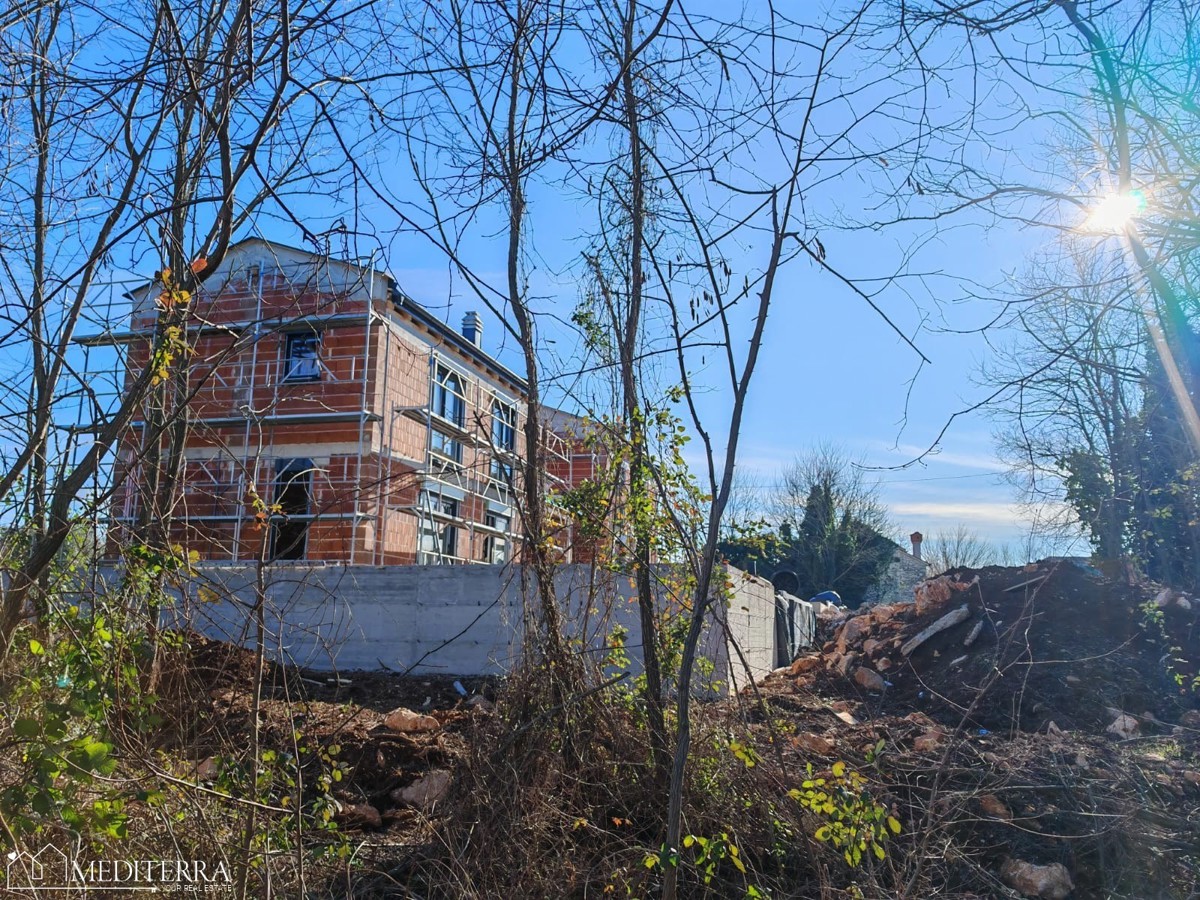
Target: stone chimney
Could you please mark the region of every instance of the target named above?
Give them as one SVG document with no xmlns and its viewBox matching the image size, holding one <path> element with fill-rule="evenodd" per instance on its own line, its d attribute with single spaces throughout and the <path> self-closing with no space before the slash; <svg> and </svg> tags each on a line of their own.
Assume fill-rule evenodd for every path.
<svg viewBox="0 0 1200 900">
<path fill-rule="evenodd" d="M 921 547 L 923 539 L 923 535 L 919 531 L 915 531 L 910 536 L 912 547 L 912 555 L 919 560 L 922 559 Z"/>
<path fill-rule="evenodd" d="M 474 311 L 470 311 L 464 317 L 462 321 L 461 333 L 466 339 L 477 347 L 482 348 L 482 332 L 483 328 L 481 318 L 478 313 Z"/>
</svg>

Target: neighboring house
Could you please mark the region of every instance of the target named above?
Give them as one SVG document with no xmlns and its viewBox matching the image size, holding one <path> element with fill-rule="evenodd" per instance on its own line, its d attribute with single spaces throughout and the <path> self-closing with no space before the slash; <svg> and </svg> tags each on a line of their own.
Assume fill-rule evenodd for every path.
<svg viewBox="0 0 1200 900">
<path fill-rule="evenodd" d="M 931 565 L 921 558 L 921 546 L 923 538 L 920 532 L 914 532 L 910 537 L 912 548 L 911 553 L 896 544 L 890 565 L 876 584 L 865 593 L 863 605 L 886 604 L 901 602 L 914 602 L 914 589 L 921 582 L 931 576 Z"/>
<path fill-rule="evenodd" d="M 404 294 L 391 276 L 373 264 L 344 261 L 259 239 L 237 243 L 193 300 L 186 338 L 190 346 L 190 424 L 172 540 L 214 561 L 303 560 L 374 565 L 426 563 L 504 563 L 519 553 L 519 504 L 527 383 L 485 351 L 480 317 L 468 312 L 457 332 Z M 144 422 L 136 422 L 118 455 L 117 474 L 126 476 L 115 499 L 111 548 L 122 546 L 139 520 L 145 486 L 140 470 Z M 150 285 L 130 294 L 134 307 L 128 332 L 80 339 L 85 342 L 126 345 L 127 382 L 147 365 L 158 287 Z M 552 433 L 557 417 L 542 429 L 552 487 L 576 484 L 595 464 L 576 437 Z"/>
</svg>

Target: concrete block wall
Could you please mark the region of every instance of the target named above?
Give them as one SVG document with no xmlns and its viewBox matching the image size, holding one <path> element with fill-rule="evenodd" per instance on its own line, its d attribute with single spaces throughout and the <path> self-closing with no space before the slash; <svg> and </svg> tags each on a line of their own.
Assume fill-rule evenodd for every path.
<svg viewBox="0 0 1200 900">
<path fill-rule="evenodd" d="M 728 631 L 728 637 L 741 651 L 740 656 L 732 647 L 729 660 L 730 676 L 735 684 L 745 684 L 747 667 L 755 681 L 762 679 L 776 667 L 776 616 L 775 589 L 769 581 L 727 565 L 724 569 L 730 588 L 729 605 L 722 610 Z"/>
<path fill-rule="evenodd" d="M 512 670 L 519 661 L 524 639 L 525 597 L 533 594 L 521 584 L 526 573 L 518 566 L 325 566 L 297 563 L 270 566 L 265 584 L 267 648 L 272 657 L 316 669 L 342 671 L 386 668 L 415 674 L 500 675 Z M 746 670 L 733 645 L 735 641 L 756 680 L 774 668 L 774 592 L 769 582 L 730 568 L 731 601 L 712 603 L 700 654 L 714 664 L 698 674 L 692 688 L 701 694 L 746 684 Z M 600 662 L 615 625 L 627 630 L 626 645 L 634 674 L 640 671 L 641 639 L 633 579 L 581 565 L 561 566 L 555 584 L 574 649 Z M 201 564 L 192 585 L 168 614 L 168 625 L 188 625 L 211 637 L 247 645 L 250 640 L 250 607 L 255 597 L 255 569 L 249 566 Z M 659 597 L 665 608 L 686 616 L 690 600 L 666 595 Z"/>
</svg>

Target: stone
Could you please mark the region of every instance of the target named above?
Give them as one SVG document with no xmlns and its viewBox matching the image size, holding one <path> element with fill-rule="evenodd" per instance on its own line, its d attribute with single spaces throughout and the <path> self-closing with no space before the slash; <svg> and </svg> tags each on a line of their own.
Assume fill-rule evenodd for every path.
<svg viewBox="0 0 1200 900">
<path fill-rule="evenodd" d="M 1189 783 L 1193 785 L 1200 786 L 1200 772 L 1188 770 L 1182 773 L 1182 777 Z"/>
<path fill-rule="evenodd" d="M 893 663 L 888 657 L 883 657 L 875 662 L 875 668 L 881 672 L 885 672 L 893 668 Z"/>
<path fill-rule="evenodd" d="M 215 758 L 210 756 L 199 763 L 195 770 L 195 779 L 199 782 L 212 782 L 219 776 L 219 767 Z"/>
<path fill-rule="evenodd" d="M 944 575 L 921 583 L 914 588 L 914 595 L 916 611 L 920 615 L 937 608 L 949 600 L 953 593 L 949 578 Z"/>
<path fill-rule="evenodd" d="M 1011 810 L 994 794 L 986 794 L 979 797 L 978 800 L 981 811 L 986 815 L 996 819 L 1007 821 L 1011 821 L 1013 817 Z"/>
<path fill-rule="evenodd" d="M 837 636 L 836 647 L 837 651 L 844 654 L 853 646 L 859 643 L 869 632 L 869 616 L 861 615 L 848 619 L 842 626 Z"/>
<path fill-rule="evenodd" d="M 381 813 L 377 808 L 369 804 L 347 804 L 342 807 L 336 818 L 342 824 L 349 827 L 380 829 L 383 825 Z"/>
<path fill-rule="evenodd" d="M 1191 611 L 1193 605 L 1191 600 L 1187 597 L 1182 595 L 1176 600 L 1177 607 L 1185 611 Z"/>
<path fill-rule="evenodd" d="M 1170 606 L 1175 602 L 1176 594 L 1174 590 L 1168 587 L 1163 589 L 1155 596 L 1154 603 L 1157 608 L 1164 609 Z"/>
<path fill-rule="evenodd" d="M 1106 732 L 1126 740 L 1135 737 L 1139 732 L 1139 724 L 1136 718 L 1125 714 L 1121 714 L 1106 728 Z"/>
<path fill-rule="evenodd" d="M 964 647 L 969 648 L 978 638 L 982 631 L 984 621 L 981 619 L 974 625 L 963 642 Z"/>
<path fill-rule="evenodd" d="M 833 741 L 823 736 L 811 733 L 800 733 L 790 738 L 790 742 L 797 748 L 804 751 L 824 756 L 834 755 L 835 745 Z"/>
<path fill-rule="evenodd" d="M 914 739 L 913 748 L 919 752 L 929 752 L 938 748 L 944 741 L 946 737 L 945 731 L 940 728 L 935 727 Z"/>
<path fill-rule="evenodd" d="M 835 657 L 834 671 L 842 677 L 847 677 L 857 664 L 858 654 L 853 652 Z"/>
<path fill-rule="evenodd" d="M 1068 675 L 1065 679 L 1067 683 L 1073 686 L 1077 686 L 1082 683 L 1082 679 L 1080 677 L 1072 675 Z"/>
<path fill-rule="evenodd" d="M 821 668 L 823 663 L 822 658 L 816 655 L 801 657 L 795 660 L 788 669 L 788 674 L 792 676 L 796 676 L 809 673 L 817 670 Z"/>
<path fill-rule="evenodd" d="M 1179 724 L 1187 728 L 1195 728 L 1200 729 L 1200 710 L 1186 710 L 1180 717 Z"/>
<path fill-rule="evenodd" d="M 394 732 L 401 733 L 421 733 L 439 730 L 441 726 L 438 720 L 428 715 L 418 713 L 403 707 L 394 710 L 386 716 L 383 723 L 385 727 Z"/>
<path fill-rule="evenodd" d="M 391 799 L 395 802 L 427 811 L 432 810 L 448 791 L 451 783 L 450 772 L 443 770 L 432 770 L 406 787 L 397 789 L 391 792 Z"/>
<path fill-rule="evenodd" d="M 884 691 L 886 687 L 885 682 L 881 675 L 869 668 L 865 667 L 859 667 L 854 674 L 854 680 L 860 686 L 869 691 L 880 692 Z"/>
<path fill-rule="evenodd" d="M 970 616 L 970 609 L 966 604 L 943 616 L 901 646 L 900 651 L 906 657 L 933 636 L 964 621 Z"/>
<path fill-rule="evenodd" d="M 1000 874 L 1003 882 L 1024 896 L 1046 900 L 1065 900 L 1075 888 L 1068 870 L 1062 864 L 1057 863 L 1041 866 L 1024 861 L 1010 858 L 1003 863 Z"/>
<path fill-rule="evenodd" d="M 860 722 L 851 712 L 844 710 L 835 710 L 834 713 L 836 717 L 844 723 L 851 726 L 856 726 L 860 724 Z"/>
<path fill-rule="evenodd" d="M 979 583 L 978 575 L 970 582 L 963 583 L 951 578 L 947 575 L 941 575 L 936 578 L 925 581 L 914 589 L 916 611 L 919 615 L 935 610 L 945 604 L 955 592 L 962 592 Z"/>
<path fill-rule="evenodd" d="M 482 695 L 473 695 L 467 702 L 467 706 L 479 709 L 484 712 L 490 712 L 494 711 L 495 707 L 494 703 Z"/>
<path fill-rule="evenodd" d="M 869 638 L 863 642 L 862 649 L 863 654 L 868 657 L 875 657 L 884 646 L 883 642 L 874 638 Z"/>
<path fill-rule="evenodd" d="M 875 607 L 870 614 L 872 620 L 876 623 L 881 624 L 890 621 L 901 609 L 901 604 L 889 604 Z"/>
</svg>

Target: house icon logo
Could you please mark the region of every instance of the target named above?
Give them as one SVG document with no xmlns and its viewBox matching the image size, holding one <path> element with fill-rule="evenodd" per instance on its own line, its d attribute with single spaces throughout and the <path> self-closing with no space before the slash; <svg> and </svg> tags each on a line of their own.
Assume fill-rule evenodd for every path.
<svg viewBox="0 0 1200 900">
<path fill-rule="evenodd" d="M 11 851 L 5 857 L 5 878 L 6 888 L 12 892 L 26 892 L 61 889 L 69 884 L 70 871 L 68 856 L 54 845 L 49 844 L 34 853 L 25 850 Z"/>
</svg>

